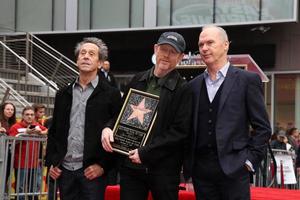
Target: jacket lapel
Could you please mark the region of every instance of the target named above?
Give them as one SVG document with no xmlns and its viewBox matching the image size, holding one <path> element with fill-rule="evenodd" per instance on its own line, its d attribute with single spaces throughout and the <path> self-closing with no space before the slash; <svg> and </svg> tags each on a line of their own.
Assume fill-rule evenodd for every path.
<svg viewBox="0 0 300 200">
<path fill-rule="evenodd" d="M 234 83 L 236 80 L 237 75 L 237 71 L 234 67 L 230 65 L 230 66 L 227 73 L 226 77 L 223 83 L 223 87 L 222 92 L 220 99 L 218 111 L 218 117 L 222 110 L 226 100 Z"/>
<path fill-rule="evenodd" d="M 195 96 L 194 97 L 195 105 L 194 103 L 195 107 L 193 110 L 195 111 L 198 111 L 199 105 L 199 103 L 200 99 L 199 101 L 201 91 L 204 78 L 204 75 L 202 74 L 194 81 L 196 81 L 193 85 L 193 92 Z M 194 112 L 193 116 L 194 120 L 195 120 L 193 124 L 194 124 L 194 127 L 193 127 L 195 131 L 195 133 L 197 133 L 198 117 L 198 112 Z"/>
<path fill-rule="evenodd" d="M 147 82 L 149 75 L 150 77 L 151 69 L 148 70 L 143 74 L 142 75 L 138 80 L 139 82 L 140 83 L 136 85 L 135 88 L 135 89 L 139 90 L 144 91 L 147 89 Z"/>
<path fill-rule="evenodd" d="M 90 99 L 94 97 L 92 96 L 94 96 L 100 92 L 104 90 L 105 90 L 105 88 L 103 84 L 104 84 L 104 80 L 100 78 L 99 78 L 97 86 L 95 88 L 89 98 Z"/>
<path fill-rule="evenodd" d="M 171 74 L 168 75 L 168 79 L 163 85 L 161 88 L 160 97 L 158 108 L 160 111 L 160 113 L 167 113 L 169 108 L 170 102 L 172 102 L 173 98 L 172 100 L 173 95 L 172 94 L 181 78 L 179 73 L 175 70 L 169 73 Z M 169 106 L 166 106 L 167 105 Z"/>
<path fill-rule="evenodd" d="M 66 92 L 70 95 L 72 96 L 73 86 L 75 82 L 74 80 L 73 82 L 66 87 Z"/>
</svg>

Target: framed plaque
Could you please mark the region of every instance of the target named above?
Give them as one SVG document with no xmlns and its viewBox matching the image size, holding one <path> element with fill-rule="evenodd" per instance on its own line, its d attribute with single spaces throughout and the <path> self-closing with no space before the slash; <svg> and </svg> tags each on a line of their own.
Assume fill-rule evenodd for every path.
<svg viewBox="0 0 300 200">
<path fill-rule="evenodd" d="M 156 118 L 157 111 L 159 99 L 159 96 L 137 90 L 133 89 L 130 89 L 117 120 L 113 130 L 114 137 L 114 141 L 112 144 L 113 150 L 119 153 L 127 155 L 129 154 L 129 151 L 140 147 L 145 145 L 150 134 L 151 130 Z"/>
</svg>

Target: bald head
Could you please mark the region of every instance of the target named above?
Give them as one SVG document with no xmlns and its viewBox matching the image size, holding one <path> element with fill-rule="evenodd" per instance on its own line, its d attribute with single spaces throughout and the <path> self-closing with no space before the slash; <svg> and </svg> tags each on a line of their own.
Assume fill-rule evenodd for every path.
<svg viewBox="0 0 300 200">
<path fill-rule="evenodd" d="M 202 32 L 206 29 L 217 29 L 215 30 L 219 33 L 218 34 L 220 37 L 224 42 L 227 41 L 228 41 L 228 36 L 226 31 L 221 27 L 214 25 L 207 25 L 202 28 Z"/>
<path fill-rule="evenodd" d="M 219 69 L 224 66 L 227 62 L 227 54 L 229 47 L 228 37 L 226 31 L 222 28 L 214 25 L 211 25 L 203 27 L 202 31 L 199 36 L 199 43 L 198 41 L 200 55 L 205 64 L 210 68 Z"/>
</svg>

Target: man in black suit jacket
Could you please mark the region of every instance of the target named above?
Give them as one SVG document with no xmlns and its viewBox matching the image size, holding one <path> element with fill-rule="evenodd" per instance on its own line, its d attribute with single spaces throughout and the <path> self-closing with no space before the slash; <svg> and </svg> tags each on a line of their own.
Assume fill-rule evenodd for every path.
<svg viewBox="0 0 300 200">
<path fill-rule="evenodd" d="M 48 138 L 46 156 L 46 164 L 49 168 L 49 174 L 52 179 L 58 180 L 58 184 L 61 200 L 83 199 L 88 200 L 104 200 L 104 195 L 106 183 L 105 174 L 109 169 L 111 164 L 111 156 L 102 149 L 101 142 L 101 131 L 107 124 L 110 119 L 117 114 L 121 106 L 121 99 L 120 92 L 115 88 L 108 85 L 105 80 L 97 75 L 98 69 L 107 56 L 107 48 L 104 42 L 97 38 L 85 38 L 82 42 L 78 43 L 75 49 L 75 53 L 79 70 L 79 76 L 74 82 L 58 91 L 56 95 L 52 124 L 49 131 Z"/>
<path fill-rule="evenodd" d="M 103 64 L 100 69 L 99 74 L 105 78 L 108 83 L 112 86 L 118 88 L 117 83 L 114 76 L 110 71 L 110 62 L 107 60 L 103 62 Z"/>
<path fill-rule="evenodd" d="M 187 177 L 192 176 L 194 186 L 197 200 L 204 199 L 212 200 L 235 199 L 250 199 L 249 171 L 255 173 L 255 168 L 259 165 L 266 151 L 267 144 L 271 133 L 270 125 L 264 103 L 262 84 L 260 77 L 256 74 L 235 67 L 230 64 L 227 58 L 227 54 L 229 46 L 228 36 L 223 28 L 211 25 L 203 28 L 199 38 L 199 50 L 202 59 L 207 66 L 205 72 L 194 79 L 189 84 L 193 92 L 194 111 L 193 116 L 193 133 L 191 143 L 192 148 L 186 172 Z M 249 129 L 250 124 L 254 131 L 254 134 L 250 135 Z"/>
<path fill-rule="evenodd" d="M 124 94 L 125 98 L 129 88 L 133 88 L 142 91 L 154 94 L 159 96 L 159 100 L 157 116 L 148 140 L 145 146 L 133 150 L 129 152 L 129 156 L 123 157 L 120 172 L 121 200 L 144 200 L 148 199 L 148 194 L 150 190 L 154 200 L 177 200 L 179 187 L 180 175 L 182 167 L 185 146 L 190 132 L 191 110 L 191 93 L 186 87 L 185 81 L 175 68 L 184 56 L 185 44 L 184 38 L 179 34 L 175 32 L 165 32 L 160 37 L 158 41 L 154 46 L 154 50 L 156 57 L 156 65 L 146 71 L 138 73 L 129 84 Z M 113 135 L 111 129 L 105 128 L 102 132 L 102 144 L 105 150 L 112 152 L 111 142 L 113 142 Z"/>
</svg>

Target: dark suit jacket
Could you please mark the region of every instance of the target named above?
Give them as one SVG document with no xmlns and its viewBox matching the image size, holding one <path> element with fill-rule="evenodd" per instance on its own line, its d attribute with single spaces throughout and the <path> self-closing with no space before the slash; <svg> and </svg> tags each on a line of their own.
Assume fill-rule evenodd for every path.
<svg viewBox="0 0 300 200">
<path fill-rule="evenodd" d="M 266 152 L 267 144 L 271 134 L 271 130 L 264 102 L 261 78 L 257 74 L 250 72 L 231 66 L 230 66 L 223 84 L 223 88 L 220 99 L 215 129 L 218 154 L 221 167 L 226 175 L 232 177 L 236 177 L 244 168 L 246 159 L 252 163 L 254 168 L 258 166 Z M 196 146 L 197 134 L 201 134 L 201 130 L 197 130 L 199 99 L 199 95 L 203 83 L 205 85 L 203 73 L 189 83 L 190 86 L 193 92 L 193 103 L 194 107 L 193 122 L 193 132 L 191 146 L 192 147 L 190 157 L 187 164 L 186 175 L 188 178 L 191 174 L 195 156 L 194 154 Z M 255 132 L 255 134 L 251 135 L 249 133 L 249 125 L 251 125 Z"/>
<path fill-rule="evenodd" d="M 118 86 L 115 78 L 113 74 L 113 73 L 110 72 L 110 70 L 107 74 L 107 77 L 105 77 L 104 72 L 101 70 L 99 70 L 98 72 L 99 78 L 100 76 L 109 83 L 109 85 L 110 85 L 117 88 Z"/>
<path fill-rule="evenodd" d="M 296 168 L 300 168 L 300 148 L 297 149 L 299 150 L 295 153 L 297 154 L 296 161 Z"/>
<path fill-rule="evenodd" d="M 187 84 L 185 82 L 176 70 L 170 72 L 168 79 L 161 88 L 157 117 L 151 132 L 150 138 L 145 146 L 139 149 L 139 155 L 142 163 L 148 167 L 149 173 L 179 175 L 182 168 L 183 158 L 185 149 L 184 149 L 190 132 L 191 116 L 191 92 L 186 88 Z M 147 80 L 151 70 L 137 74 L 128 86 L 128 88 L 134 88 L 143 91 L 145 91 L 147 87 Z M 124 96 L 126 97 L 127 90 Z"/>
<path fill-rule="evenodd" d="M 121 99 L 120 92 L 115 88 L 108 85 L 103 79 L 99 78 L 98 84 L 88 99 L 86 107 L 85 123 L 84 138 L 85 136 L 84 144 L 83 167 L 85 168 L 92 164 L 99 163 L 107 172 L 110 165 L 110 154 L 105 152 L 101 144 L 101 132 L 104 127 L 106 127 L 106 123 L 118 112 L 121 106 Z M 58 91 L 56 95 L 52 124 L 49 131 L 46 155 L 46 166 L 59 166 L 63 160 L 65 155 L 67 152 L 67 146 L 70 123 L 70 115 L 72 103 L 72 91 L 73 83 Z"/>
</svg>

